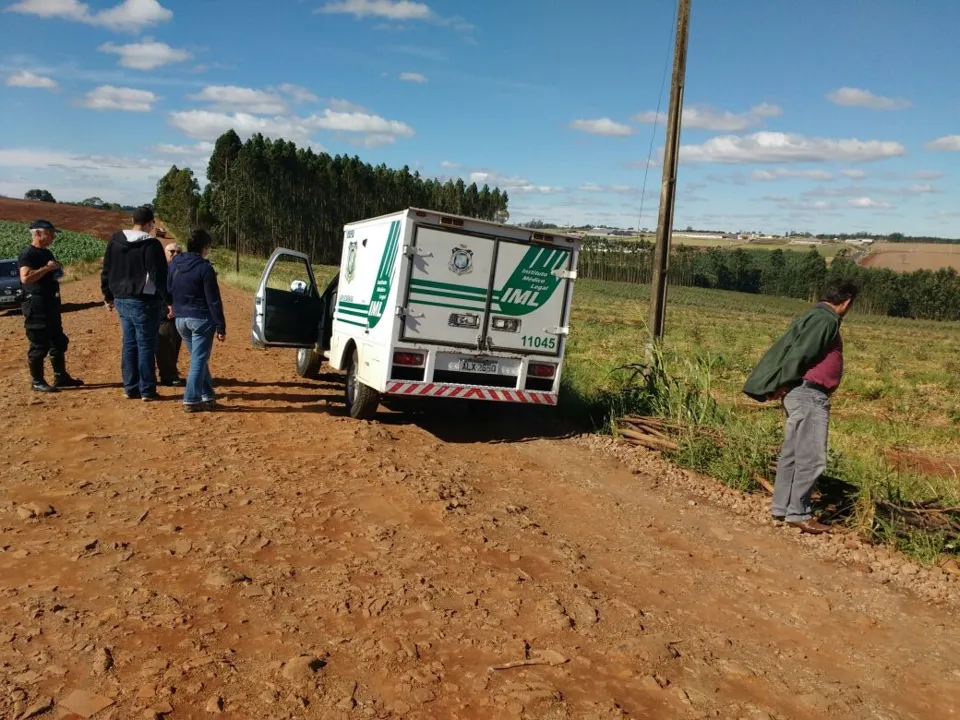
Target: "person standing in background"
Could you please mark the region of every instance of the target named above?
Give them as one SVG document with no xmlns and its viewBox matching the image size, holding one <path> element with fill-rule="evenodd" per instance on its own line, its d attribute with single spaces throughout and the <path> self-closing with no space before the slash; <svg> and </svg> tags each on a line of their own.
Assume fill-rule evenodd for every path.
<svg viewBox="0 0 960 720">
<path fill-rule="evenodd" d="M 101 274 L 101 287 L 106 307 L 111 311 L 115 308 L 120 319 L 123 337 L 122 358 L 122 372 L 124 391 L 127 399 L 158 400 L 155 362 L 162 307 L 161 300 L 169 302 L 167 286 L 167 263 L 162 244 L 152 235 L 155 225 L 154 211 L 148 206 L 140 206 L 133 212 L 133 229 L 116 232 L 107 244 Z"/>
<path fill-rule="evenodd" d="M 177 366 L 182 339 L 177 328 L 170 304 L 163 303 L 162 308 L 160 330 L 159 328 L 156 359 L 160 385 L 170 387 L 181 387 L 186 383 L 181 379 Z M 173 242 L 166 245 L 165 253 L 168 264 L 178 255 L 182 253 L 182 247 L 177 243 Z M 156 235 L 160 235 L 159 228 Z"/>
<path fill-rule="evenodd" d="M 214 410 L 216 406 L 216 401 L 209 364 L 215 336 L 222 343 L 225 339 L 226 327 L 222 302 L 216 272 L 211 263 L 206 258 L 212 246 L 212 239 L 206 231 L 199 229 L 192 231 L 187 241 L 187 252 L 176 257 L 170 265 L 169 289 L 173 299 L 173 311 L 176 318 L 176 325 L 190 354 L 190 366 L 183 400 L 185 412 L 192 413 Z"/>
<path fill-rule="evenodd" d="M 65 387 L 78 387 L 84 385 L 81 380 L 71 377 L 66 369 L 65 358 L 69 340 L 62 328 L 61 304 L 59 281 L 63 274 L 62 267 L 49 248 L 53 245 L 57 230 L 49 221 L 40 219 L 30 224 L 31 243 L 23 248 L 18 258 L 19 274 L 24 296 L 21 306 L 27 338 L 30 344 L 27 355 L 32 387 L 35 392 L 54 393 Z M 49 354 L 54 375 L 53 386 L 45 381 L 44 361 Z"/>
<path fill-rule="evenodd" d="M 775 520 L 784 521 L 805 533 L 818 534 L 829 532 L 830 528 L 812 516 L 811 499 L 819 479 L 827 468 L 828 432 L 832 395 L 840 385 L 843 373 L 843 344 L 840 332 L 842 321 L 859 292 L 855 283 L 839 280 L 830 284 L 816 305 L 793 323 L 786 333 L 778 339 L 754 369 L 744 385 L 743 392 L 757 401 L 781 400 L 786 414 L 785 436 L 778 464 L 771 513 Z"/>
</svg>

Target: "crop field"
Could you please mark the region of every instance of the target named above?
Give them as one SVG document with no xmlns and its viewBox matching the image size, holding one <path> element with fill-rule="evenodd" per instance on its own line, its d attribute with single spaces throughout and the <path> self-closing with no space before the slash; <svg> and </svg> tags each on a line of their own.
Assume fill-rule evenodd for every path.
<svg viewBox="0 0 960 720">
<path fill-rule="evenodd" d="M 51 250 L 61 263 L 73 265 L 97 261 L 103 256 L 105 244 L 101 239 L 87 234 L 63 230 L 58 234 Z M 24 246 L 31 242 L 27 223 L 0 220 L 0 258 L 16 258 Z"/>
<path fill-rule="evenodd" d="M 864 259 L 862 263 L 865 267 L 890 269 L 899 272 L 909 272 L 919 270 L 929 270 L 934 271 L 945 268 L 952 268 L 960 270 L 960 244 L 904 243 L 883 243 L 875 246 Z"/>
</svg>

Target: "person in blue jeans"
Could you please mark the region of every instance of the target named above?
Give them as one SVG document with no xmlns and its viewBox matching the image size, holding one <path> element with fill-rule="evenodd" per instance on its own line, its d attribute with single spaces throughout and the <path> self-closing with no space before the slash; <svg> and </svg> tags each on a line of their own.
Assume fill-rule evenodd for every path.
<svg viewBox="0 0 960 720">
<path fill-rule="evenodd" d="M 170 265 L 168 280 L 176 326 L 190 355 L 190 363 L 183 400 L 185 411 L 189 413 L 213 410 L 216 406 L 216 397 L 213 387 L 209 364 L 215 337 L 221 342 L 225 341 L 226 325 L 216 271 L 206 258 L 212 246 L 212 240 L 209 234 L 201 229 L 195 229 L 190 235 L 186 243 L 187 251 L 174 258 Z"/>
<path fill-rule="evenodd" d="M 155 360 L 163 301 L 169 302 L 167 261 L 160 241 L 154 236 L 155 218 L 153 210 L 148 206 L 140 206 L 133 212 L 133 229 L 116 232 L 106 246 L 101 273 L 101 288 L 107 310 L 117 310 L 123 335 L 121 365 L 124 392 L 128 399 L 141 399 L 146 402 L 158 400 Z"/>
</svg>

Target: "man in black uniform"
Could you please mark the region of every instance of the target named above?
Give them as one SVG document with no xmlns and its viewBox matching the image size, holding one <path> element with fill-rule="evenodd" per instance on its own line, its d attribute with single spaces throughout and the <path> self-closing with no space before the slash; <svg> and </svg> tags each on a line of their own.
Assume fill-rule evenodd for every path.
<svg viewBox="0 0 960 720">
<path fill-rule="evenodd" d="M 40 392 L 59 392 L 59 388 L 82 386 L 83 382 L 70 376 L 66 369 L 65 356 L 69 341 L 62 328 L 59 278 L 63 276 L 62 266 L 56 260 L 49 248 L 53 243 L 56 229 L 48 220 L 38 220 L 30 225 L 31 243 L 23 249 L 18 258 L 19 273 L 24 295 L 22 309 L 26 334 L 29 341 L 28 360 L 32 382 L 32 390 Z M 44 374 L 44 360 L 49 354 L 54 373 L 53 385 L 47 384 Z"/>
</svg>

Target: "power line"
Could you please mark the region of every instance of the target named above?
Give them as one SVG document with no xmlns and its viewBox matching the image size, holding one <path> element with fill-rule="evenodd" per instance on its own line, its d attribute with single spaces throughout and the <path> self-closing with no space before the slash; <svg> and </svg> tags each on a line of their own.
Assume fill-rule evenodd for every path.
<svg viewBox="0 0 960 720">
<path fill-rule="evenodd" d="M 677 18 L 678 6 L 675 5 L 668 34 L 668 41 L 665 56 L 665 60 L 654 123 L 651 135 L 642 188 L 637 229 L 639 231 L 642 226 L 643 211 L 645 200 L 645 191 L 647 184 L 652 155 L 660 113 L 667 74 L 669 68 Z"/>
</svg>

